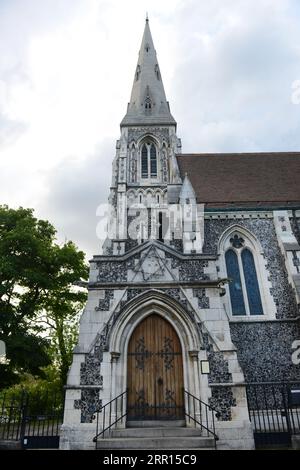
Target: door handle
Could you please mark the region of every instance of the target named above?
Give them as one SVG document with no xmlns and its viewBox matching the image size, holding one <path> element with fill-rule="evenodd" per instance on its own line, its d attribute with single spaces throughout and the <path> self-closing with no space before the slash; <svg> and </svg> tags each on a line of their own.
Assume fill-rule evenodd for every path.
<svg viewBox="0 0 300 470">
<path fill-rule="evenodd" d="M 163 380 L 160 376 L 157 381 L 158 383 L 158 385 L 163 385 Z"/>
</svg>

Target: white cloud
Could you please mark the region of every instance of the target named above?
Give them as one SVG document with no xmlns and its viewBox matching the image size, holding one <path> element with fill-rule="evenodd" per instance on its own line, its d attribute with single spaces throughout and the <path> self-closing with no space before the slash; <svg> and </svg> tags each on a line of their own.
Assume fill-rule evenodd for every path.
<svg viewBox="0 0 300 470">
<path fill-rule="evenodd" d="M 177 0 L 153 1 L 89 0 L 5 0 L 0 3 L 0 202 L 35 207 L 39 215 L 48 218 L 58 227 L 60 236 L 73 239 L 91 254 L 96 247 L 94 237 L 96 205 L 108 192 L 115 139 L 119 137 L 119 124 L 126 110 L 144 24 L 145 12 L 149 10 L 150 22 L 166 90 L 173 114 L 178 122 L 178 133 L 183 142 L 183 152 L 274 150 L 300 150 L 300 107 L 291 103 L 292 83 L 300 78 L 300 8 L 298 0 L 227 0 L 221 1 Z"/>
</svg>

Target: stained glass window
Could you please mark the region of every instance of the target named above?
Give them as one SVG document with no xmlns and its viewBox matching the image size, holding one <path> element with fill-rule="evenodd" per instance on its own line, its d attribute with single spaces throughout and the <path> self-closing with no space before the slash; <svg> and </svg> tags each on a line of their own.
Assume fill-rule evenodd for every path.
<svg viewBox="0 0 300 470">
<path fill-rule="evenodd" d="M 257 276 L 253 255 L 250 250 L 246 248 L 242 252 L 241 256 L 242 260 L 243 268 L 248 300 L 250 315 L 262 315 L 263 311 L 260 294 Z"/>
<path fill-rule="evenodd" d="M 230 243 L 231 243 L 233 247 L 238 248 L 240 248 L 244 246 L 244 239 L 236 234 L 235 234 L 233 238 L 230 239 Z"/>
<path fill-rule="evenodd" d="M 142 148 L 141 162 L 142 178 L 148 178 L 148 151 L 146 145 L 144 144 Z"/>
<path fill-rule="evenodd" d="M 150 151 L 150 167 L 151 177 L 157 177 L 157 166 L 156 149 L 155 147 L 152 143 Z"/>
<path fill-rule="evenodd" d="M 236 253 L 230 249 L 226 252 L 225 257 L 227 270 L 227 274 L 231 281 L 229 284 L 230 294 L 232 309 L 232 315 L 246 315 L 246 312 L 242 287 L 240 274 L 238 260 Z"/>
</svg>

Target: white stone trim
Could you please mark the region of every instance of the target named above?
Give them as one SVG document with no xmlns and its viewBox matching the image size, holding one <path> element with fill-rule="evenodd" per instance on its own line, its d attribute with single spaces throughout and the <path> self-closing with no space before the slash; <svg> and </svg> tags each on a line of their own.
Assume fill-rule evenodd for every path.
<svg viewBox="0 0 300 470">
<path fill-rule="evenodd" d="M 205 219 L 210 220 L 237 220 L 238 224 L 238 220 L 265 219 L 273 219 L 273 214 L 272 210 L 268 209 L 264 211 L 255 211 L 246 209 L 240 209 L 236 211 L 221 211 L 205 212 Z"/>
</svg>

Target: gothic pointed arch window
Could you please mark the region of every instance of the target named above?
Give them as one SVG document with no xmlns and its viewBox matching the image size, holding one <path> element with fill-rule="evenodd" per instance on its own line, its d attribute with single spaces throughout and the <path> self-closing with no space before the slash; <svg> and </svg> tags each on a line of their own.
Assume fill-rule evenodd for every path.
<svg viewBox="0 0 300 470">
<path fill-rule="evenodd" d="M 147 115 L 151 114 L 152 108 L 152 102 L 150 97 L 148 96 L 147 96 L 144 103 L 145 113 Z"/>
<path fill-rule="evenodd" d="M 144 179 L 156 179 L 158 174 L 157 167 L 157 150 L 155 144 L 152 142 L 145 142 L 141 148 L 141 177 Z"/>
<path fill-rule="evenodd" d="M 145 115 L 151 115 L 154 104 L 152 94 L 151 94 L 149 85 L 147 85 L 145 91 L 144 98 L 142 104 L 144 108 Z"/>
<path fill-rule="evenodd" d="M 151 110 L 152 105 L 151 100 L 148 96 L 145 101 L 145 109 L 147 110 Z"/>
<path fill-rule="evenodd" d="M 150 150 L 150 170 L 151 178 L 156 178 L 157 176 L 157 155 L 156 148 L 153 143 L 152 145 L 151 143 Z"/>
<path fill-rule="evenodd" d="M 237 254 L 231 249 L 226 252 L 225 256 L 227 272 L 228 277 L 231 281 L 229 285 L 231 303 L 232 311 L 233 315 L 246 315 L 246 312 L 244 298 L 241 280 L 240 271 Z"/>
<path fill-rule="evenodd" d="M 162 173 L 162 177 L 164 182 L 167 182 L 168 180 L 168 166 L 167 149 L 166 144 L 164 143 L 162 148 L 161 155 Z"/>
<path fill-rule="evenodd" d="M 141 168 L 142 178 L 148 178 L 148 151 L 147 146 L 145 143 L 142 147 L 141 156 Z"/>
<path fill-rule="evenodd" d="M 229 291 L 231 307 L 232 316 L 264 315 L 256 264 L 255 259 L 255 254 L 248 241 L 243 238 L 240 234 L 236 233 L 228 240 L 225 253 L 225 260 L 227 275 L 229 279 Z"/>
<path fill-rule="evenodd" d="M 251 251 L 246 247 L 241 253 L 242 264 L 246 290 L 249 309 L 250 315 L 254 314 L 259 315 L 263 314 L 263 312 L 260 294 L 257 276 L 255 264 L 253 255 Z"/>
</svg>

